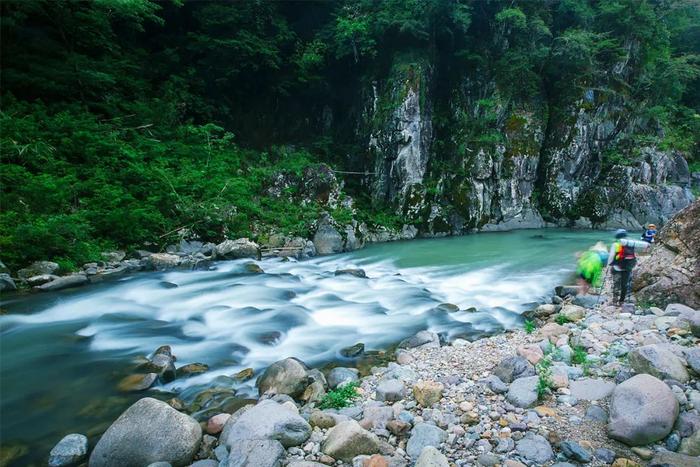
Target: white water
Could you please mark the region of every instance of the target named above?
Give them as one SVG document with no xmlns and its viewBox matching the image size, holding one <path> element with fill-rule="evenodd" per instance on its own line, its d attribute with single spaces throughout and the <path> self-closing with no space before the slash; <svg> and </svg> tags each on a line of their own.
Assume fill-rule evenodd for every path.
<svg viewBox="0 0 700 467">
<path fill-rule="evenodd" d="M 212 369 L 201 376 L 176 381 L 159 389 L 178 391 L 251 366 L 257 373 L 274 361 L 293 355 L 313 366 L 341 358 L 339 350 L 362 341 L 368 350 L 382 349 L 425 328 L 444 334 L 449 340 L 456 337 L 475 338 L 519 325 L 520 314 L 529 304 L 547 296 L 575 267 L 574 253 L 606 235 L 594 232 L 526 231 L 376 245 L 354 253 L 299 262 L 275 260 L 258 261 L 265 274 L 245 273 L 246 260 L 218 263 L 214 271 L 137 274 L 114 282 L 61 294 L 35 296 L 3 303 L 13 313 L 0 317 L 3 358 L 3 409 L 14 413 L 31 398 L 40 397 L 47 390 L 22 384 L 36 375 L 52 374 L 51 395 L 64 413 L 46 429 L 46 436 L 65 432 L 65 425 L 81 425 L 67 408 L 83 403 L 81 394 L 112 393 L 116 373 L 127 371 L 131 357 L 148 354 L 161 345 L 171 345 L 180 365 L 193 362 L 207 363 Z M 368 280 L 348 275 L 334 276 L 336 269 L 364 268 Z M 442 303 L 456 304 L 462 311 L 450 312 L 435 308 Z M 250 383 L 238 388 L 239 394 L 252 394 Z M 472 306 L 479 312 L 463 311 Z"/>
</svg>

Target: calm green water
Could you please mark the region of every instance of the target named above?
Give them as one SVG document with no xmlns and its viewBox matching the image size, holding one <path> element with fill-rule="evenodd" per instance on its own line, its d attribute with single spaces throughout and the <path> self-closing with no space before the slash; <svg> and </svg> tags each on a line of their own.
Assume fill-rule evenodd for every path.
<svg viewBox="0 0 700 467">
<path fill-rule="evenodd" d="M 119 394 L 114 386 L 130 370 L 133 357 L 148 354 L 161 345 L 171 345 L 180 365 L 198 361 L 210 365 L 212 371 L 192 379 L 178 380 L 157 390 L 179 393 L 186 401 L 217 377 L 251 367 L 257 372 L 272 362 L 293 355 L 314 366 L 341 359 L 338 350 L 362 341 L 368 349 L 381 349 L 425 328 L 441 333 L 448 339 L 463 337 L 472 339 L 521 325 L 520 311 L 551 294 L 552 287 L 568 279 L 575 267 L 575 253 L 611 236 L 605 232 L 550 230 L 533 230 L 373 245 L 361 251 L 300 262 L 260 261 L 265 274 L 244 274 L 243 261 L 218 263 L 213 271 L 137 274 L 117 281 L 61 293 L 19 297 L 5 296 L 0 305 L 10 313 L 0 318 L 1 384 L 2 398 L 0 426 L 3 445 L 18 443 L 29 447 L 28 453 L 16 465 L 39 464 L 47 458 L 48 451 L 64 435 L 76 431 L 89 435 L 92 444 L 125 407 L 142 395 Z M 337 268 L 363 267 L 370 279 L 333 275 Z M 475 307 L 479 312 L 448 312 L 434 308 L 445 301 L 464 309 Z M 241 398 L 254 394 L 249 382 L 236 388 Z"/>
</svg>

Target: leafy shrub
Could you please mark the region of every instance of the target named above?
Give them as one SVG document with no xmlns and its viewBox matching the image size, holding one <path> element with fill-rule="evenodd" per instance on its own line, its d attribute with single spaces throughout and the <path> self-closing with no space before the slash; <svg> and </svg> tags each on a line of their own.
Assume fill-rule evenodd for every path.
<svg viewBox="0 0 700 467">
<path fill-rule="evenodd" d="M 531 334 L 535 331 L 536 327 L 534 321 L 529 319 L 526 319 L 524 325 L 524 329 L 527 334 Z"/>
<path fill-rule="evenodd" d="M 575 346 L 573 349 L 572 359 L 572 363 L 577 364 L 584 364 L 587 360 L 587 355 L 588 355 L 585 349 L 581 346 Z"/>
<path fill-rule="evenodd" d="M 359 397 L 357 390 L 358 384 L 357 382 L 350 382 L 334 390 L 332 390 L 325 394 L 318 406 L 321 409 L 333 408 L 338 409 L 348 407 L 353 400 Z"/>
<path fill-rule="evenodd" d="M 558 313 L 555 319 L 555 322 L 560 325 L 563 325 L 571 321 L 564 315 Z"/>
<path fill-rule="evenodd" d="M 537 363 L 536 368 L 538 376 L 537 391 L 538 399 L 542 399 L 550 392 L 553 385 L 551 365 L 552 366 L 551 356 L 547 355 Z"/>
</svg>

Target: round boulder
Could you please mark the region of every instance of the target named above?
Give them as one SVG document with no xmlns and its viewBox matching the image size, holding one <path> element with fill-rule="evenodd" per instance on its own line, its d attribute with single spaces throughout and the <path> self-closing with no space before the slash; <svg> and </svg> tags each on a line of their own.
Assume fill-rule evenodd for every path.
<svg viewBox="0 0 700 467">
<path fill-rule="evenodd" d="M 332 390 L 344 384 L 357 381 L 359 380 L 359 372 L 356 368 L 336 367 L 329 372 L 327 376 L 327 381 L 328 385 Z"/>
<path fill-rule="evenodd" d="M 628 354 L 630 366 L 638 373 L 647 373 L 661 379 L 673 379 L 682 382 L 687 382 L 689 379 L 689 375 L 682 360 L 669 350 L 657 344 L 652 344 L 639 347 Z"/>
<path fill-rule="evenodd" d="M 311 433 L 311 426 L 295 412 L 272 400 L 263 400 L 237 417 L 233 416 L 226 422 L 218 443 L 233 447 L 242 440 L 258 439 L 267 439 L 278 440 L 285 447 L 298 446 L 308 439 Z"/>
<path fill-rule="evenodd" d="M 269 366 L 257 380 L 257 385 L 260 396 L 266 393 L 271 394 L 286 394 L 292 397 L 297 397 L 301 395 L 309 384 L 308 369 L 304 363 L 297 359 L 293 358 L 288 358 L 276 362 Z"/>
<path fill-rule="evenodd" d="M 648 374 L 640 374 L 629 379 L 617 386 L 611 396 L 609 420 L 607 428 L 608 436 L 631 446 L 639 446 L 649 444 L 665 438 L 671 431 L 679 412 L 679 405 L 677 399 L 667 385 L 658 379 Z"/>
<path fill-rule="evenodd" d="M 175 467 L 189 465 L 198 449 L 202 438 L 202 431 L 198 422 L 190 416 L 180 413 L 165 403 L 152 398 L 143 398 L 132 405 L 110 426 L 100 439 L 90 457 L 89 463 L 91 467 L 104 467 L 136 465 L 146 465 L 159 461 L 167 461 Z"/>
<path fill-rule="evenodd" d="M 83 434 L 70 434 L 62 438 L 51 451 L 48 463 L 49 467 L 66 467 L 80 464 L 87 457 L 88 444 L 88 440 Z"/>
<path fill-rule="evenodd" d="M 505 383 L 510 383 L 519 378 L 533 376 L 536 374 L 533 365 L 525 358 L 521 356 L 512 356 L 504 359 L 497 365 L 493 372 L 499 379 Z"/>
<path fill-rule="evenodd" d="M 355 420 L 350 420 L 341 423 L 332 428 L 329 432 L 327 437 L 322 444 L 322 451 L 333 458 L 342 460 L 351 463 L 353 458 L 359 455 L 371 455 L 379 452 L 380 445 L 379 440 L 375 434 L 363 429 Z"/>
</svg>

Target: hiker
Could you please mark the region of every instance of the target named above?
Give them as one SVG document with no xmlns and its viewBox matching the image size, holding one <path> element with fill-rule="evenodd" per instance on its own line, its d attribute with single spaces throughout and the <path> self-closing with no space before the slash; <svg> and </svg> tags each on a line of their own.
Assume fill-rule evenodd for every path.
<svg viewBox="0 0 700 467">
<path fill-rule="evenodd" d="M 645 250 L 652 245 L 644 241 L 633 240 L 627 238 L 627 231 L 624 229 L 618 229 L 615 234 L 617 241 L 613 243 L 609 253 L 608 265 L 612 266 L 613 280 L 613 305 L 620 306 L 624 303 L 630 287 L 632 271 L 636 263 L 636 257 L 635 250 Z"/>
<path fill-rule="evenodd" d="M 655 224 L 649 224 L 647 228 L 641 237 L 642 240 L 648 243 L 655 243 L 655 237 L 657 233 L 656 226 Z"/>
<path fill-rule="evenodd" d="M 581 287 L 581 294 L 587 294 L 590 287 L 598 288 L 602 286 L 603 278 L 603 269 L 608 261 L 608 253 L 604 244 L 599 242 L 581 255 L 578 262 L 577 271 L 579 278 L 579 284 Z"/>
</svg>

